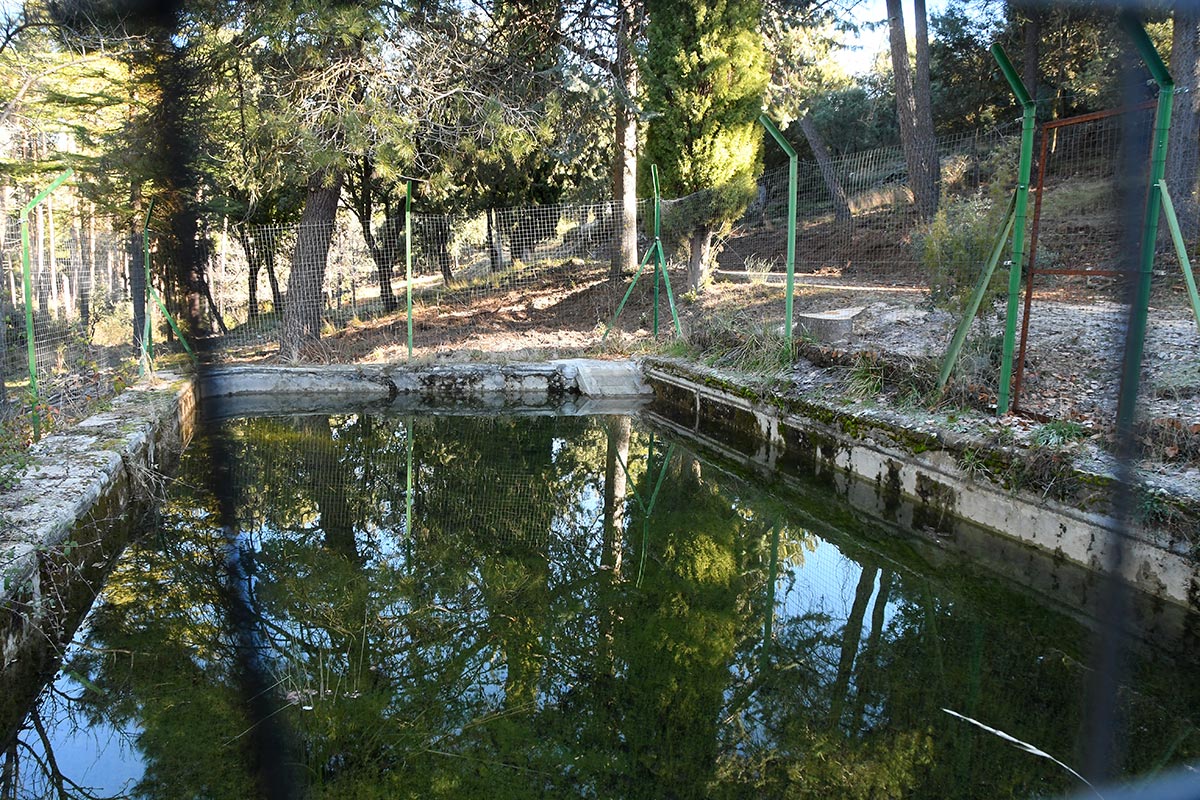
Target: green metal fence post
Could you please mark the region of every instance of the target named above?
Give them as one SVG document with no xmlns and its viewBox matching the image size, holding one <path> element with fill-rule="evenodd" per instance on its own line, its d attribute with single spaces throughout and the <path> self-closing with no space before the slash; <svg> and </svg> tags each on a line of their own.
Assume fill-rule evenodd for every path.
<svg viewBox="0 0 1200 800">
<path fill-rule="evenodd" d="M 406 185 L 405 208 L 405 246 L 406 268 L 406 313 L 407 335 L 407 356 L 411 361 L 413 350 L 412 292 L 412 231 L 411 220 L 412 180 L 407 180 Z"/>
<path fill-rule="evenodd" d="M 655 245 L 658 267 L 661 271 L 662 277 L 675 330 L 677 336 L 682 337 L 681 323 L 680 322 L 667 269 L 667 264 L 661 241 L 657 241 Z"/>
<path fill-rule="evenodd" d="M 786 286 L 785 315 L 785 334 L 791 352 L 793 344 L 793 303 L 796 247 L 797 217 L 798 159 L 797 151 L 783 135 L 773 121 L 765 114 L 761 114 L 759 120 L 779 146 L 785 151 L 789 160 L 788 218 L 787 237 Z"/>
<path fill-rule="evenodd" d="M 1117 431 L 1128 430 L 1133 424 L 1139 390 L 1151 289 L 1151 280 L 1160 209 L 1162 205 L 1159 183 L 1163 180 L 1175 85 L 1168 71 L 1141 24 L 1132 14 L 1125 12 L 1120 15 L 1121 26 L 1131 38 L 1159 88 L 1152 156 L 1142 235 L 1140 269 L 1134 289 L 1129 327 L 1127 331 L 1123 372 L 1118 399 Z"/>
<path fill-rule="evenodd" d="M 69 168 L 60 174 L 46 187 L 32 198 L 21 210 L 19 221 L 22 249 L 23 290 L 24 294 L 28 361 L 30 380 L 30 398 L 34 440 L 40 439 L 40 414 L 38 407 L 40 401 L 37 377 L 36 342 L 33 309 L 32 275 L 28 218 L 33 209 L 55 190 L 75 174 L 73 169 Z"/>
<path fill-rule="evenodd" d="M 1022 108 L 1022 132 L 1018 179 L 1014 207 L 1014 228 L 1006 318 L 996 412 L 998 416 L 1006 414 L 1009 409 L 1010 382 L 1012 372 L 1018 307 L 1025 250 L 1025 232 L 1034 139 L 1036 106 L 1013 66 L 999 44 L 992 44 L 991 51 Z"/>
<path fill-rule="evenodd" d="M 676 335 L 682 338 L 682 331 L 667 270 L 667 263 L 661 241 L 661 206 L 660 189 L 657 166 L 652 164 L 651 169 L 654 194 L 654 240 L 652 249 L 655 254 L 655 269 L 656 273 L 654 299 L 654 336 L 658 333 L 658 287 L 660 275 L 665 287 Z"/>
<path fill-rule="evenodd" d="M 660 220 L 660 195 L 657 164 L 652 164 L 651 169 L 654 197 L 654 241 L 652 248 L 656 251 L 655 262 L 655 270 L 653 298 L 653 318 L 652 333 L 656 338 L 658 334 L 659 299 L 659 286 L 662 274 L 665 270 L 665 266 L 661 257 Z"/>
<path fill-rule="evenodd" d="M 1159 180 L 1160 195 L 1163 206 L 1163 213 L 1166 219 L 1179 260 L 1190 302 L 1197 325 L 1197 330 L 1200 331 L 1200 297 L 1183 236 L 1178 221 L 1176 212 L 1166 184 L 1164 180 Z"/>
</svg>

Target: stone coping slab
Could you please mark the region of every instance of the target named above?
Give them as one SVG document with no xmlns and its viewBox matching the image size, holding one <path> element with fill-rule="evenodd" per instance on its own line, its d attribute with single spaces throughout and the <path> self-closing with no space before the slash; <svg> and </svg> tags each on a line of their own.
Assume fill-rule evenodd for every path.
<svg viewBox="0 0 1200 800">
<path fill-rule="evenodd" d="M 131 499 L 151 500 L 150 476 L 173 468 L 194 429 L 195 395 L 192 380 L 161 372 L 157 377 L 127 389 L 112 401 L 109 407 L 62 433 L 49 435 L 29 448 L 26 467 L 17 475 L 14 486 L 0 494 L 0 607 L 21 607 L 35 610 L 44 605 L 40 569 L 41 555 L 66 543 L 79 523 L 103 508 L 107 514 L 121 516 Z M 5 662 L 13 643 L 5 633 Z"/>
<path fill-rule="evenodd" d="M 592 359 L 565 359 L 541 363 L 416 365 L 400 364 L 300 366 L 246 365 L 223 366 L 205 371 L 199 391 L 204 399 L 271 394 L 353 398 L 363 401 L 390 400 L 403 395 L 416 395 L 444 405 L 496 395 L 521 396 L 527 404 L 540 397 L 546 402 L 559 402 L 575 396 L 612 398 L 649 396 L 651 391 L 642 378 L 640 367 L 635 362 Z"/>
</svg>

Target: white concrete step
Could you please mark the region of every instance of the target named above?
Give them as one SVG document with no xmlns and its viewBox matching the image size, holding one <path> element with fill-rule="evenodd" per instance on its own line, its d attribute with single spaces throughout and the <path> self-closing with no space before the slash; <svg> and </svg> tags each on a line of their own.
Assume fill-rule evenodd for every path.
<svg viewBox="0 0 1200 800">
<path fill-rule="evenodd" d="M 581 394 L 586 397 L 634 397 L 652 394 L 652 390 L 645 382 L 639 365 L 631 361 L 613 361 L 594 359 L 566 359 L 554 363 L 563 364 L 565 378 L 574 370 L 577 385 Z"/>
</svg>

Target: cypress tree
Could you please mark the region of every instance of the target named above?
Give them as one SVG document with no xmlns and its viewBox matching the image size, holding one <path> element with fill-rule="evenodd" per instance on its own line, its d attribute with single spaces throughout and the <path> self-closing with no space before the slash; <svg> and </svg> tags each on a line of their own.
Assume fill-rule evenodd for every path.
<svg viewBox="0 0 1200 800">
<path fill-rule="evenodd" d="M 690 202 L 687 224 L 690 234 L 689 288 L 699 288 L 708 268 L 713 233 L 739 216 L 755 193 L 755 176 L 761 165 L 762 130 L 757 122 L 768 80 L 768 60 L 759 29 L 761 0 L 645 0 L 649 21 L 643 71 L 650 117 L 644 165 L 658 164 L 663 194 L 667 197 L 701 193 Z"/>
</svg>

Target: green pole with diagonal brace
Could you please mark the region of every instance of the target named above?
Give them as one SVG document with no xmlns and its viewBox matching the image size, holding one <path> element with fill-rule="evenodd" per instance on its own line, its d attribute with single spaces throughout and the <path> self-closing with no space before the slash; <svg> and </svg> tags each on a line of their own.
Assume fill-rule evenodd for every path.
<svg viewBox="0 0 1200 800">
<path fill-rule="evenodd" d="M 1034 139 L 1036 106 L 1018 74 L 999 44 L 992 44 L 991 52 L 1022 108 L 1022 132 L 1017 186 L 1014 205 L 1014 225 L 1008 296 L 1001 366 L 998 388 L 996 415 L 1005 415 L 1009 409 L 1010 383 L 1013 365 L 1016 327 L 1023 264 L 1025 255 L 1025 236 Z"/>
<path fill-rule="evenodd" d="M 161 312 L 194 365 L 198 363 L 198 358 L 188 343 L 174 316 L 167 308 L 151 281 L 151 265 L 149 245 L 149 223 L 157 199 L 152 198 L 146 213 L 143 235 L 143 250 L 145 273 L 146 299 L 146 315 L 143 339 L 143 358 L 142 375 L 152 364 L 153 350 L 151 335 L 152 328 L 151 319 L 152 308 L 148 300 L 153 299 L 155 305 Z"/>
<path fill-rule="evenodd" d="M 949 379 L 971 325 L 977 313 L 1003 251 L 1014 223 L 1015 195 L 1010 200 L 1001 229 L 975 289 L 969 300 L 941 367 L 938 383 L 939 392 L 943 391 Z"/>
<path fill-rule="evenodd" d="M 655 264 L 655 279 L 653 332 L 657 336 L 658 324 L 658 284 L 660 277 L 664 284 L 676 334 L 682 338 L 682 330 L 667 270 L 665 255 L 661 242 L 661 222 L 659 185 L 657 167 L 651 164 L 651 172 L 654 191 L 654 241 L 643 258 L 628 288 L 609 322 L 600 340 L 604 342 L 613 329 L 645 268 L 653 257 Z"/>
</svg>

